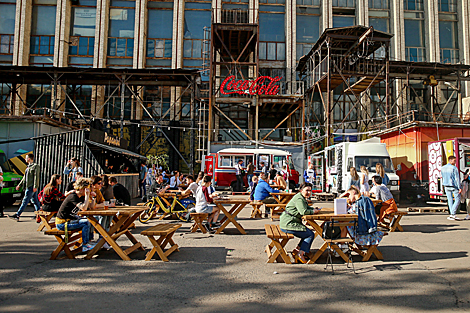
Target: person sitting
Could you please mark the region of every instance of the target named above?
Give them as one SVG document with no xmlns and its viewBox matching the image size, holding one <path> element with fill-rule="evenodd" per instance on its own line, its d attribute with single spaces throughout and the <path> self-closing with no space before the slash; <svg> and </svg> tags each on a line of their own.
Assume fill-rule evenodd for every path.
<svg viewBox="0 0 470 313">
<path fill-rule="evenodd" d="M 204 172 L 202 171 L 201 170 L 198 174 L 198 176 L 196 180 L 196 182 L 198 185 L 202 185 L 202 181 L 204 177 Z"/>
<path fill-rule="evenodd" d="M 358 218 L 357 229 L 353 226 L 348 226 L 342 230 L 342 237 L 346 237 L 347 231 L 359 247 L 374 245 L 378 245 L 382 239 L 384 234 L 383 232 L 377 230 L 377 219 L 373 203 L 369 197 L 362 195 L 358 188 L 354 186 L 351 186 L 346 193 L 348 194 L 348 200 L 351 204 L 349 211 L 351 213 L 358 214 Z"/>
<path fill-rule="evenodd" d="M 312 183 L 304 183 L 300 185 L 299 192 L 287 203 L 285 210 L 280 217 L 280 227 L 283 232 L 292 234 L 296 237 L 301 238 L 301 239 L 296 249 L 294 249 L 293 253 L 296 260 L 302 263 L 307 263 L 306 254 L 310 253 L 310 248 L 316 234 L 302 223 L 302 216 L 316 214 L 320 211 L 309 206 L 306 199 L 311 196 L 312 188 Z"/>
<path fill-rule="evenodd" d="M 352 186 L 356 186 L 359 190 L 360 186 L 360 176 L 359 176 L 355 167 L 350 167 L 350 175 L 349 184 L 348 188 Z"/>
<path fill-rule="evenodd" d="M 162 174 L 158 174 L 158 175 L 155 182 L 151 187 L 151 191 L 153 195 L 156 195 L 164 193 L 171 187 L 165 182 Z"/>
<path fill-rule="evenodd" d="M 374 194 L 375 198 L 382 201 L 382 203 L 378 205 L 375 211 L 379 218 L 379 223 L 385 224 L 385 226 L 389 226 L 384 222 L 384 218 L 389 214 L 398 211 L 397 205 L 389 189 L 382 182 L 382 178 L 378 174 L 372 177 L 373 186 L 370 191 L 371 195 Z"/>
<path fill-rule="evenodd" d="M 58 174 L 53 174 L 50 181 L 38 195 L 39 200 L 43 206 L 42 205 L 42 210 L 48 212 L 57 212 L 59 209 L 63 201 L 72 191 L 68 191 L 65 195 L 60 192 L 58 188 L 62 182 L 62 177 Z"/>
<path fill-rule="evenodd" d="M 212 228 L 218 226 L 217 222 L 219 215 L 219 208 L 213 204 L 213 200 L 218 196 L 214 189 L 211 185 L 212 177 L 207 175 L 203 177 L 202 186 L 199 186 L 196 193 L 196 204 L 195 208 L 197 213 L 208 213 L 209 215 L 207 222 L 205 225 L 206 229 L 210 232 L 214 232 Z"/>
<path fill-rule="evenodd" d="M 120 203 L 126 204 L 127 205 L 131 205 L 131 197 L 129 192 L 122 184 L 118 183 L 116 178 L 114 177 L 110 177 L 109 180 L 109 184 L 112 186 L 113 190 L 113 194 L 115 195 L 116 199 Z"/>
<path fill-rule="evenodd" d="M 276 169 L 274 163 L 273 165 L 272 163 L 271 168 L 269 171 L 269 176 L 268 181 L 274 181 L 277 173 L 278 171 Z"/>
<path fill-rule="evenodd" d="M 70 193 L 63 202 L 60 207 L 55 220 L 56 228 L 63 231 L 67 228 L 67 230 L 71 230 L 82 229 L 82 251 L 87 251 L 93 249 L 94 246 L 89 245 L 91 225 L 86 218 L 79 218 L 76 214 L 80 211 L 85 211 L 94 206 L 94 201 L 91 196 L 90 181 L 87 179 L 81 178 L 77 178 L 74 185 L 75 192 Z"/>
<path fill-rule="evenodd" d="M 66 192 L 70 191 L 73 191 L 74 189 L 74 182 L 76 181 L 72 181 L 68 183 L 66 188 L 65 190 Z M 82 172 L 78 172 L 75 174 L 76 179 L 81 178 L 83 177 L 83 173 Z"/>
<path fill-rule="evenodd" d="M 254 199 L 254 193 L 258 183 L 258 176 L 254 175 L 252 178 L 252 181 L 250 183 L 251 188 L 250 195 L 250 200 L 253 201 Z"/>
<path fill-rule="evenodd" d="M 100 209 L 105 208 L 105 201 L 106 201 L 101 192 L 102 180 L 100 176 L 95 175 L 90 178 L 91 184 L 91 194 L 95 201 L 93 206 L 90 207 L 93 209 Z M 107 231 L 108 231 L 112 220 L 112 216 L 96 216 L 101 226 Z M 111 248 L 107 242 L 103 246 L 104 249 L 109 249 Z M 108 204 L 108 208 L 114 206 L 114 204 Z M 98 238 L 101 239 L 101 233 Z"/>
<path fill-rule="evenodd" d="M 183 191 L 181 195 L 183 196 L 196 198 L 196 196 L 197 190 L 199 186 L 198 185 L 194 180 L 193 176 L 192 175 L 188 175 L 186 178 L 186 183 L 188 187 Z"/>
<path fill-rule="evenodd" d="M 102 185 L 100 190 L 103 196 L 105 201 L 110 201 L 110 200 L 115 198 L 114 195 L 113 188 L 109 183 L 109 179 L 107 175 L 100 175 L 100 176 L 102 179 Z"/>
<path fill-rule="evenodd" d="M 270 195 L 270 193 L 277 193 L 281 192 L 279 190 L 275 190 L 271 187 L 269 185 L 267 181 L 266 182 L 267 177 L 265 173 L 261 173 L 259 178 L 258 183 L 255 189 L 254 196 L 254 200 L 263 202 L 265 204 L 273 204 L 277 203 L 273 196 Z M 265 217 L 268 217 L 269 212 L 270 212 L 268 208 L 266 208 L 265 215 Z"/>
<path fill-rule="evenodd" d="M 287 188 L 287 183 L 283 177 L 282 173 L 277 171 L 275 179 L 275 184 L 278 186 L 279 190 L 286 190 Z"/>
</svg>

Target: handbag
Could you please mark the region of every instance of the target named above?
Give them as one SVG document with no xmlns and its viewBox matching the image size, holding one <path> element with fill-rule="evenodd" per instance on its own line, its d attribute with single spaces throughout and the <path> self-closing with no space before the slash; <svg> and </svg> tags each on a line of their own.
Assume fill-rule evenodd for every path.
<svg viewBox="0 0 470 313">
<path fill-rule="evenodd" d="M 339 239 L 341 236 L 341 228 L 338 226 L 334 226 L 334 221 L 327 221 L 326 223 L 325 221 L 323 228 L 323 232 L 322 236 L 324 239 L 328 239 L 332 240 Z"/>
</svg>

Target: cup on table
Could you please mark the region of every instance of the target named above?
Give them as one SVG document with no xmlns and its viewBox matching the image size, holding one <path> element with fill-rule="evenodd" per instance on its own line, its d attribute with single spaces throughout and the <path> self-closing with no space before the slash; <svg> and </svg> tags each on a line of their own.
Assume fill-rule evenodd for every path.
<svg viewBox="0 0 470 313">
<path fill-rule="evenodd" d="M 110 199 L 110 207 L 115 207 L 116 205 L 116 199 Z"/>
<path fill-rule="evenodd" d="M 109 208 L 109 201 L 104 201 L 104 210 L 108 210 Z"/>
</svg>

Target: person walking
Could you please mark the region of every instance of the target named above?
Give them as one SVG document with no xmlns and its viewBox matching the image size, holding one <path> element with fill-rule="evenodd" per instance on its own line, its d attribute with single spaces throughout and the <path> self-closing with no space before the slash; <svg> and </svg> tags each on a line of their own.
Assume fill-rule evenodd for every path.
<svg viewBox="0 0 470 313">
<path fill-rule="evenodd" d="M 75 182 L 77 178 L 76 176 L 78 172 L 83 173 L 83 171 L 81 167 L 80 168 L 80 163 L 78 159 L 76 157 L 72 157 L 67 163 L 67 164 L 64 169 L 63 174 L 67 176 L 70 176 L 70 180 L 71 182 Z"/>
<path fill-rule="evenodd" d="M 243 179 L 244 170 L 242 166 L 244 160 L 240 159 L 237 164 L 235 168 L 236 170 L 236 180 L 237 178 L 236 185 L 236 190 L 234 191 L 241 192 L 243 191 L 244 184 Z"/>
<path fill-rule="evenodd" d="M 251 160 L 248 160 L 247 171 L 247 180 L 251 191 L 252 180 L 254 173 L 255 169 L 254 165 L 253 165 Z"/>
<path fill-rule="evenodd" d="M 148 174 L 148 170 L 146 166 L 146 162 L 144 161 L 141 162 L 141 163 L 139 175 L 139 197 L 142 199 L 143 203 L 146 199 L 146 179 Z"/>
<path fill-rule="evenodd" d="M 0 167 L 0 218 L 3 217 L 4 217 L 4 206 L 3 201 L 1 197 L 1 192 L 4 185 L 3 180 L 3 171 L 1 165 Z"/>
<path fill-rule="evenodd" d="M 41 210 L 40 204 L 38 198 L 38 191 L 40 176 L 40 170 L 38 164 L 34 163 L 34 155 L 31 153 L 27 154 L 25 159 L 28 164 L 26 169 L 25 174 L 19 184 L 17 185 L 16 190 L 18 190 L 22 187 L 26 188 L 25 189 L 25 194 L 23 198 L 22 202 L 16 214 L 9 215 L 10 218 L 19 221 L 19 218 L 26 207 L 31 200 L 36 211 Z M 36 219 L 35 215 L 32 219 Z"/>
<path fill-rule="evenodd" d="M 449 217 L 446 218 L 449 220 L 461 220 L 455 216 L 460 203 L 461 193 L 461 187 L 460 180 L 459 171 L 455 165 L 456 163 L 456 156 L 449 156 L 447 164 L 441 168 L 442 182 L 448 202 L 448 206 L 450 213 Z"/>
<path fill-rule="evenodd" d="M 308 164 L 308 168 L 306 169 L 305 170 L 303 175 L 304 181 L 304 182 L 312 184 L 312 187 L 315 183 L 316 174 L 314 169 L 314 165 L 312 162 Z"/>
<path fill-rule="evenodd" d="M 369 192 L 370 188 L 368 181 L 369 183 L 369 173 L 366 167 L 365 166 L 361 166 L 360 169 L 361 173 L 360 178 L 360 190 L 361 194 L 367 197 L 369 196 Z"/>
</svg>

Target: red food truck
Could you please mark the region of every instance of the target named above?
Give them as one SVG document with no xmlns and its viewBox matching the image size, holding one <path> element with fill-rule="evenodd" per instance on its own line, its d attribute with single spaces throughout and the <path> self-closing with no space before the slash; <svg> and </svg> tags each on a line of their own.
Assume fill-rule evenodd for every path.
<svg viewBox="0 0 470 313">
<path fill-rule="evenodd" d="M 209 175 L 213 176 L 214 183 L 215 187 L 230 187 L 234 189 L 236 182 L 235 167 L 239 160 L 243 161 L 243 167 L 246 168 L 248 161 L 252 161 L 255 168 L 255 174 L 259 174 L 261 170 L 260 162 L 264 162 L 270 169 L 272 164 L 274 164 L 275 169 L 279 171 L 286 165 L 289 187 L 292 191 L 299 183 L 299 174 L 295 169 L 292 158 L 292 155 L 288 152 L 283 150 L 271 149 L 228 148 L 220 150 L 216 153 L 212 153 L 205 157 L 202 170 Z M 248 187 L 247 177 L 245 174 L 244 181 L 244 187 Z"/>
</svg>

